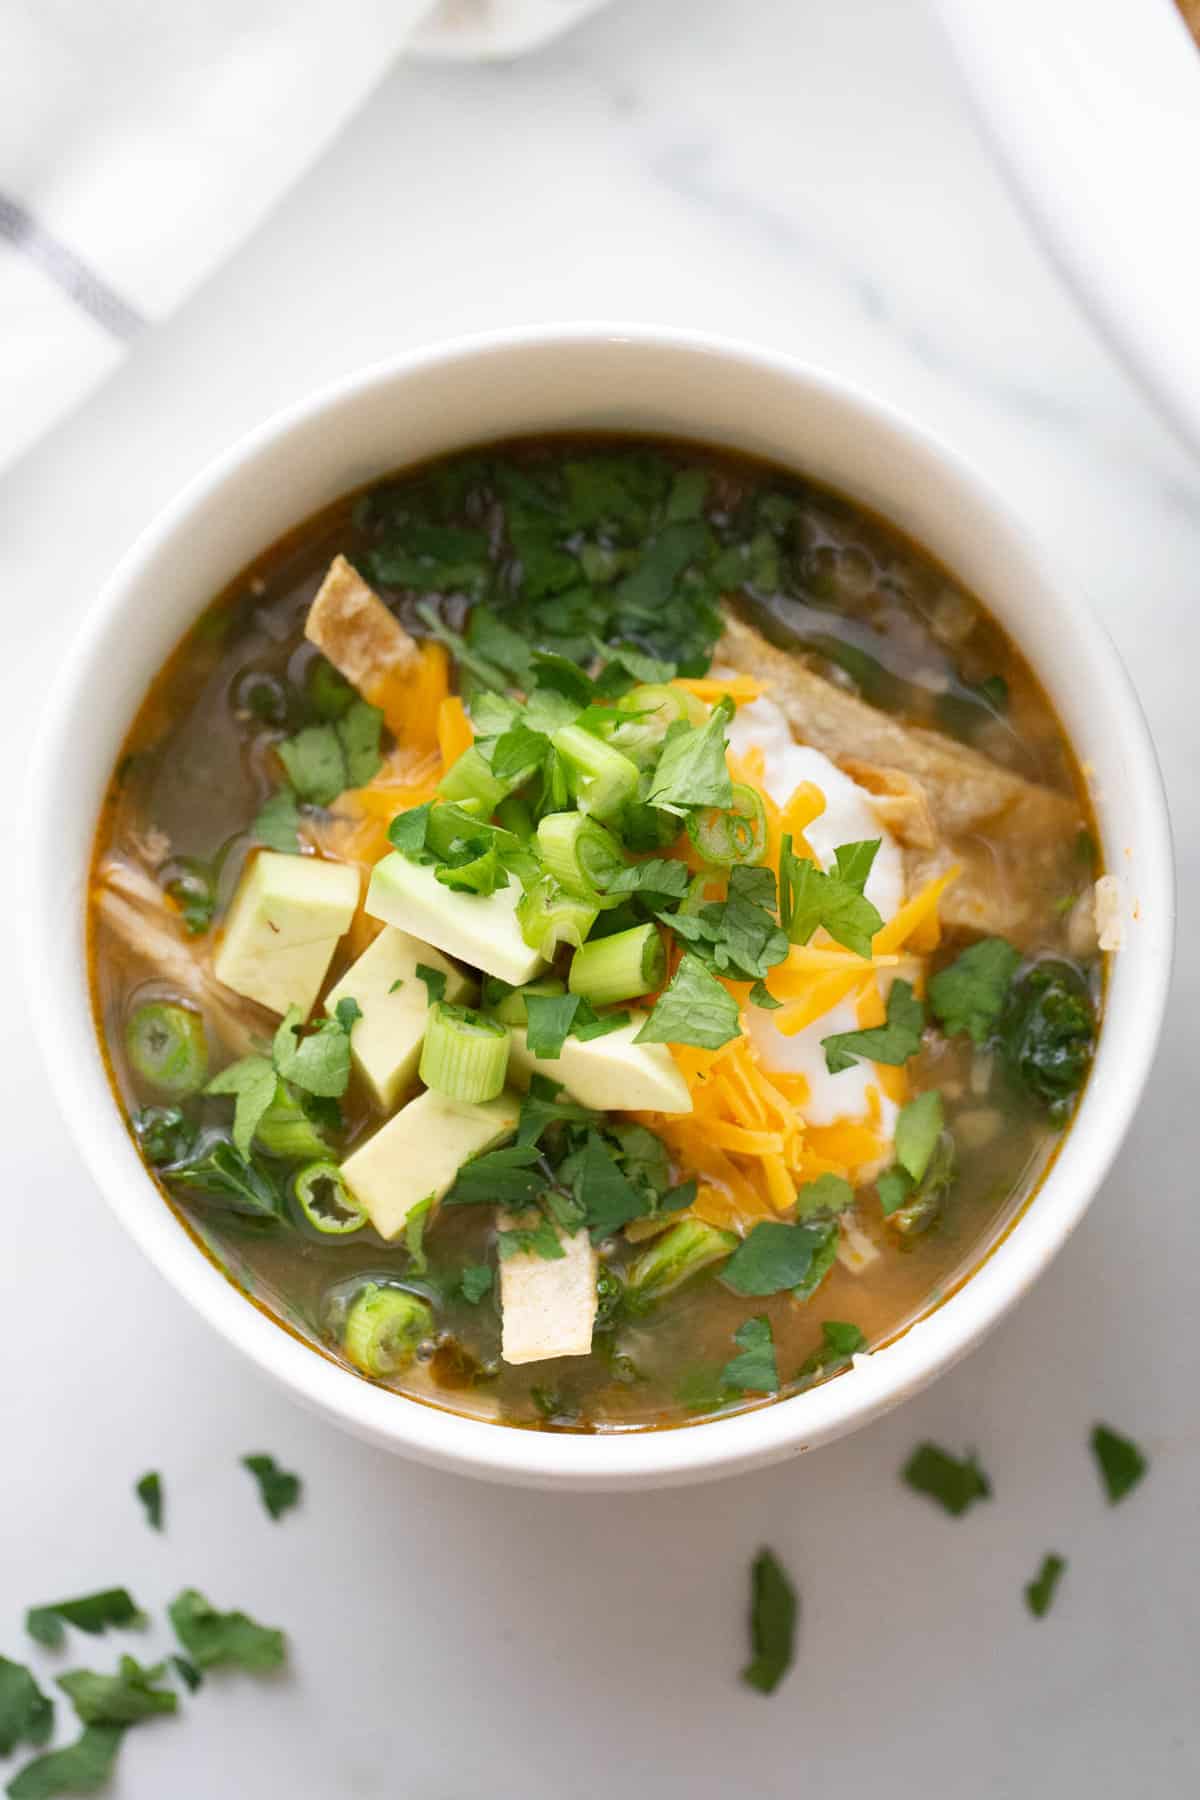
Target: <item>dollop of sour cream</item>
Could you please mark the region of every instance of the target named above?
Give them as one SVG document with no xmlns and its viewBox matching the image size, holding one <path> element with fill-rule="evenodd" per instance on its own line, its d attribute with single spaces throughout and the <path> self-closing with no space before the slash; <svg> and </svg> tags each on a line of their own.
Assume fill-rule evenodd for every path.
<svg viewBox="0 0 1200 1800">
<path fill-rule="evenodd" d="M 777 805 L 784 807 L 800 782 L 813 782 L 825 796 L 825 811 L 805 829 L 805 835 L 823 869 L 832 867 L 839 844 L 879 838 L 880 845 L 864 891 L 886 922 L 895 914 L 905 899 L 902 849 L 876 816 L 868 792 L 818 750 L 795 742 L 782 710 L 766 696 L 739 708 L 728 730 L 729 745 L 738 756 L 757 749 L 763 756 L 765 788 Z M 860 1121 L 872 1110 L 867 1090 L 879 1084 L 872 1064 L 860 1061 L 834 1076 L 827 1069 L 821 1041 L 830 1035 L 859 1029 L 855 1002 L 849 998 L 794 1035 L 786 1036 L 775 1027 L 770 1010 L 750 1006 L 746 1025 L 765 1069 L 803 1074 L 811 1092 L 803 1110 L 806 1121 L 818 1127 L 844 1119 Z M 879 1131 L 891 1140 L 898 1108 L 884 1094 L 879 1095 Z"/>
</svg>

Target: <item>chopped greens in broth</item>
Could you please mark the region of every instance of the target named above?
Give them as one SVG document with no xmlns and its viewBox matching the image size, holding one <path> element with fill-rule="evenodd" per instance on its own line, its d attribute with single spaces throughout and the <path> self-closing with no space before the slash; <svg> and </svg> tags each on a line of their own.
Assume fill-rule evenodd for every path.
<svg viewBox="0 0 1200 1800">
<path fill-rule="evenodd" d="M 147 1164 L 212 1259 L 283 1327 L 396 1393 L 488 1420 L 549 1430 L 599 1431 L 683 1424 L 803 1391 L 904 1330 L 967 1276 L 1035 1189 L 1087 1078 L 1103 992 L 1092 888 L 1100 874 L 1083 785 L 1055 714 L 1017 647 L 934 559 L 865 510 L 780 470 L 693 446 L 617 439 L 514 441 L 403 473 L 334 505 L 268 552 L 202 615 L 147 696 L 115 770 L 99 826 L 91 904 L 95 1012 L 116 1091 Z M 294 1499 L 288 1474 L 249 1458 L 274 1516 Z"/>
</svg>

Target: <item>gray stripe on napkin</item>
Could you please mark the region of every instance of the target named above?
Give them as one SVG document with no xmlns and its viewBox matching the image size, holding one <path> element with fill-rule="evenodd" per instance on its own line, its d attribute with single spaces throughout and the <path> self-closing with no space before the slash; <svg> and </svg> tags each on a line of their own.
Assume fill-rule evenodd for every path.
<svg viewBox="0 0 1200 1800">
<path fill-rule="evenodd" d="M 68 248 L 44 230 L 28 210 L 0 192 L 0 236 L 25 254 L 68 295 L 77 306 L 112 335 L 126 341 L 134 339 L 149 322 Z"/>
</svg>

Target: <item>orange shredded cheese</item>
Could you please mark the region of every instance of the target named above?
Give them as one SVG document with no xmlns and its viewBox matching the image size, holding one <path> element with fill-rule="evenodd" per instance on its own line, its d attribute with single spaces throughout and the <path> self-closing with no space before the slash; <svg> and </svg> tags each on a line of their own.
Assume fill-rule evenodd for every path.
<svg viewBox="0 0 1200 1800">
<path fill-rule="evenodd" d="M 764 691 L 762 683 L 749 675 L 733 675 L 724 680 L 712 677 L 698 678 L 675 678 L 671 685 L 706 703 L 713 703 L 728 695 L 737 706 L 759 699 Z"/>
<path fill-rule="evenodd" d="M 388 727 L 398 741 L 410 749 L 432 750 L 438 743 L 437 724 L 440 705 L 449 690 L 449 659 L 445 646 L 428 640 L 421 644 L 418 654 L 390 670 L 365 696 L 382 710 Z"/>
<path fill-rule="evenodd" d="M 461 698 L 456 695 L 449 695 L 441 700 L 437 713 L 436 730 L 437 740 L 445 768 L 451 767 L 474 743 L 474 735 Z"/>
<path fill-rule="evenodd" d="M 938 905 L 943 891 L 962 874 L 961 865 L 954 865 L 939 876 L 932 879 L 914 896 L 902 905 L 893 918 L 875 934 L 872 944 L 873 954 L 880 955 L 896 952 L 909 943 L 918 929 L 932 918 L 936 922 Z"/>
</svg>

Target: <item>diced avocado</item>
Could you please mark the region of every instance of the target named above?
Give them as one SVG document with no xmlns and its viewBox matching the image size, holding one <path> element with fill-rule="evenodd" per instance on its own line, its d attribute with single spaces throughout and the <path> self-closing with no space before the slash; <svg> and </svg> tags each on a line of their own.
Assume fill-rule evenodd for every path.
<svg viewBox="0 0 1200 1800">
<path fill-rule="evenodd" d="M 306 1018 L 314 1005 L 341 935 L 347 930 L 358 904 L 360 881 L 357 868 L 312 857 L 262 850 L 244 872 L 230 908 L 213 966 L 217 978 L 236 992 L 278 1013 L 297 1005 Z"/>
<path fill-rule="evenodd" d="M 533 978 L 546 966 L 542 958 L 526 944 L 514 913 L 522 891 L 515 881 L 487 896 L 452 890 L 438 880 L 432 867 L 414 863 L 395 851 L 374 866 L 368 891 L 365 910 L 372 916 L 439 947 L 445 953 L 517 987 Z"/>
<path fill-rule="evenodd" d="M 569 1235 L 560 1230 L 557 1234 L 564 1253 L 560 1259 L 547 1260 L 534 1251 L 521 1251 L 500 1261 L 500 1296 L 502 1315 L 501 1357 L 511 1365 L 590 1353 L 597 1306 L 598 1257 L 585 1230 Z M 502 1213 L 498 1222 L 503 1230 L 522 1223 Z"/>
<path fill-rule="evenodd" d="M 587 1040 L 568 1037 L 558 1058 L 535 1058 L 528 1049 L 525 1029 L 513 1027 L 508 1080 L 524 1088 L 534 1072 L 560 1084 L 578 1103 L 596 1110 L 640 1110 L 682 1114 L 694 1110 L 688 1088 L 665 1044 L 633 1042 L 647 1017 L 644 1011 L 631 1009 L 631 1023 L 600 1037 Z"/>
<path fill-rule="evenodd" d="M 341 1165 L 342 1178 L 368 1214 L 379 1235 L 390 1240 L 400 1235 L 410 1210 L 425 1198 L 440 1200 L 451 1187 L 463 1163 L 515 1132 L 521 1104 L 517 1096 L 507 1091 L 494 1100 L 479 1104 L 456 1103 L 427 1090 L 403 1107 Z"/>
<path fill-rule="evenodd" d="M 351 1028 L 351 1050 L 354 1063 L 381 1109 L 390 1113 L 403 1091 L 415 1080 L 428 1017 L 429 994 L 425 981 L 415 973 L 419 964 L 445 975 L 445 1000 L 458 1004 L 472 1004 L 476 985 L 439 951 L 400 930 L 386 926 L 325 998 L 325 1010 L 332 1016 L 340 999 L 351 997 L 357 1002 L 362 1015 Z"/>
</svg>

